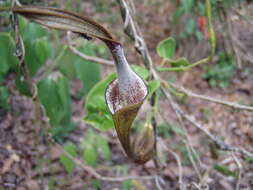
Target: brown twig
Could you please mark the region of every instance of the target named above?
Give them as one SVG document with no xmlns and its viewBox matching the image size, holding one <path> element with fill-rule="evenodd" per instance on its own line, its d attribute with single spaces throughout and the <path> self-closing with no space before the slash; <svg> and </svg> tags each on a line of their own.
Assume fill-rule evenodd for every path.
<svg viewBox="0 0 253 190">
<path fill-rule="evenodd" d="M 182 163 L 180 158 L 178 154 L 166 146 L 164 142 L 163 141 L 159 139 L 158 142 L 159 145 L 163 148 L 167 150 L 175 159 L 177 163 L 178 167 L 178 180 L 180 188 L 180 190 L 184 190 L 185 188 L 183 182 L 183 172 Z"/>
<path fill-rule="evenodd" d="M 137 180 L 151 180 L 156 178 L 156 176 L 133 176 L 115 177 L 109 177 L 103 176 L 98 173 L 91 167 L 84 164 L 83 163 L 82 161 L 78 159 L 73 157 L 72 155 L 65 151 L 61 145 L 57 144 L 55 144 L 65 155 L 75 162 L 75 164 L 79 166 L 84 170 L 90 174 L 97 179 L 104 181 L 119 182 L 123 181 L 136 179 Z"/>
<path fill-rule="evenodd" d="M 232 102 L 224 100 L 217 99 L 212 97 L 203 95 L 197 94 L 183 87 L 173 83 L 169 83 L 170 85 L 181 92 L 190 97 L 196 98 L 208 101 L 220 104 L 231 107 L 237 109 L 245 110 L 249 111 L 253 111 L 253 107 L 239 104 L 235 102 Z"/>
<path fill-rule="evenodd" d="M 232 152 L 232 156 L 236 163 L 239 171 L 238 178 L 236 186 L 236 190 L 240 190 L 240 186 L 242 177 L 242 170 L 243 168 L 241 163 L 234 153 L 235 152 Z"/>
<path fill-rule="evenodd" d="M 240 148 L 234 147 L 224 142 L 219 138 L 215 136 L 204 127 L 200 124 L 198 123 L 194 117 L 187 114 L 174 102 L 170 94 L 162 89 L 164 94 L 168 100 L 169 100 L 172 105 L 182 116 L 184 118 L 187 120 L 196 127 L 206 134 L 216 145 L 220 150 L 226 151 L 230 151 L 239 152 L 243 155 L 246 156 L 253 157 L 253 153 L 247 151 L 242 148 Z"/>
<path fill-rule="evenodd" d="M 71 51 L 71 52 L 85 60 L 94 62 L 95 63 L 104 65 L 109 66 L 114 66 L 114 62 L 109 60 L 106 60 L 101 58 L 90 56 L 87 55 L 79 51 L 72 45 L 71 40 L 72 42 L 71 37 L 71 31 L 68 31 L 67 34 L 67 41 L 68 47 Z"/>
</svg>

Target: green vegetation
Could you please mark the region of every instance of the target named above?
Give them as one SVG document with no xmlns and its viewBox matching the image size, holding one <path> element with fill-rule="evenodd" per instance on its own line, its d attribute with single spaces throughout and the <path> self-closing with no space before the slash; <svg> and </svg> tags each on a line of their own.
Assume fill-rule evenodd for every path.
<svg viewBox="0 0 253 190">
<path fill-rule="evenodd" d="M 208 81 L 208 83 L 213 87 L 227 88 L 230 84 L 231 79 L 233 78 L 236 73 L 236 67 L 234 62 L 233 57 L 227 55 L 223 52 L 222 51 L 219 55 L 219 59 L 215 65 L 213 66 L 207 67 L 205 68 L 205 72 L 206 73 L 202 74 L 202 78 Z"/>
</svg>

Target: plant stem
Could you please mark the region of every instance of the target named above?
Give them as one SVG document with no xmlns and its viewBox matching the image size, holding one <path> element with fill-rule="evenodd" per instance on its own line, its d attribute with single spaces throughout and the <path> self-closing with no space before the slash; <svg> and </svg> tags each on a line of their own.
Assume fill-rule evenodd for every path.
<svg viewBox="0 0 253 190">
<path fill-rule="evenodd" d="M 185 71 L 189 70 L 194 67 L 199 65 L 208 63 L 211 59 L 211 56 L 208 57 L 203 59 L 202 59 L 188 66 L 183 67 L 179 67 L 165 68 L 157 68 L 157 71 L 161 72 L 172 71 Z"/>
</svg>

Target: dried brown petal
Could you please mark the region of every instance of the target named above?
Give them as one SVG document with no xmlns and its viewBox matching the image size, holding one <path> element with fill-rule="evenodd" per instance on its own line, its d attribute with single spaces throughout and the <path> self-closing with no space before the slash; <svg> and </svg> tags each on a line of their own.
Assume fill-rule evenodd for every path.
<svg viewBox="0 0 253 190">
<path fill-rule="evenodd" d="M 50 28 L 54 29 L 65 30 L 75 32 L 80 34 L 84 34 L 86 36 L 99 38 L 108 44 L 120 44 L 118 41 L 114 40 L 111 34 L 102 26 L 96 22 L 88 18 L 76 13 L 56 8 L 47 7 L 29 6 L 23 6 L 19 7 L 13 7 L 12 10 L 13 12 L 21 15 L 32 21 Z"/>
</svg>

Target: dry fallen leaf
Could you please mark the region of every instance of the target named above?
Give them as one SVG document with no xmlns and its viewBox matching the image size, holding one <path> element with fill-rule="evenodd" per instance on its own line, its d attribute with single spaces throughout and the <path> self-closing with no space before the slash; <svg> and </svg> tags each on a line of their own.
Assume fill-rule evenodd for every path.
<svg viewBox="0 0 253 190">
<path fill-rule="evenodd" d="M 7 172 L 11 169 L 12 164 L 15 162 L 19 162 L 20 159 L 18 155 L 14 154 L 12 154 L 10 158 L 4 161 L 3 167 L 1 173 L 2 174 L 6 173 Z"/>
</svg>

